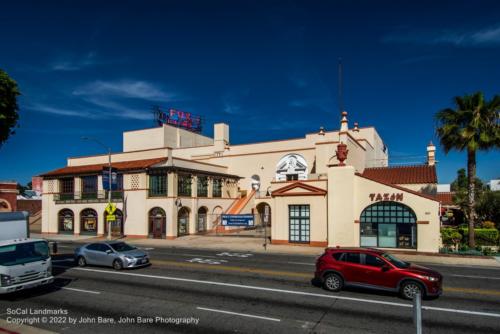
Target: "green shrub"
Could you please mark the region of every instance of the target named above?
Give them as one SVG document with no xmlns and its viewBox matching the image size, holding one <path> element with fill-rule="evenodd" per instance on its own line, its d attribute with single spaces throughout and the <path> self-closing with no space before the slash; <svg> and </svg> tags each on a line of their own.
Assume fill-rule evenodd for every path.
<svg viewBox="0 0 500 334">
<path fill-rule="evenodd" d="M 455 246 L 459 243 L 462 238 L 462 236 L 456 229 L 452 228 L 442 228 L 441 231 L 441 236 L 443 244 L 447 246 Z"/>
<path fill-rule="evenodd" d="M 496 229 L 491 229 L 479 228 L 475 230 L 475 240 L 477 246 L 494 246 L 498 245 L 499 239 L 499 231 Z M 463 235 L 463 243 L 468 244 L 468 228 L 462 228 L 458 230 Z"/>
</svg>

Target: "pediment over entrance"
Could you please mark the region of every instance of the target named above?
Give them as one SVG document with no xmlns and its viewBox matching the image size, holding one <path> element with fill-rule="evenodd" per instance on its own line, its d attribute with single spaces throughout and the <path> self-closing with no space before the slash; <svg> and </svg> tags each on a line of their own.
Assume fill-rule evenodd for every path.
<svg viewBox="0 0 500 334">
<path fill-rule="evenodd" d="M 276 166 L 276 175 L 275 177 L 276 181 L 295 180 L 307 180 L 308 170 L 307 162 L 302 155 L 298 154 L 289 154 L 280 159 L 280 160 Z"/>
<path fill-rule="evenodd" d="M 305 183 L 299 182 L 294 182 L 276 190 L 271 193 L 272 197 L 283 196 L 322 196 L 326 195 L 327 191 L 323 189 L 309 185 Z"/>
</svg>

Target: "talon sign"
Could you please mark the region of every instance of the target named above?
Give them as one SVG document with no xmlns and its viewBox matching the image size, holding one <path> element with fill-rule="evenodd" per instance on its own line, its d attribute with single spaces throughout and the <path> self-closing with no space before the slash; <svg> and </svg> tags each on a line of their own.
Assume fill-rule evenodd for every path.
<svg viewBox="0 0 500 334">
<path fill-rule="evenodd" d="M 375 194 L 375 193 L 368 195 L 372 202 L 375 201 L 403 201 L 403 193 L 382 193 L 384 194 L 379 193 Z"/>
</svg>

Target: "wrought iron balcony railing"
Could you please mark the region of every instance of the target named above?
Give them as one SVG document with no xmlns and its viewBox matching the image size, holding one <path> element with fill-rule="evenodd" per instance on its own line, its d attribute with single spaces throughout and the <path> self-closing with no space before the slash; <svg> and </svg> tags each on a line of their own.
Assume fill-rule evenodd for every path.
<svg viewBox="0 0 500 334">
<path fill-rule="evenodd" d="M 102 190 L 92 192 L 85 192 L 63 193 L 58 193 L 54 194 L 54 201 L 61 203 L 95 203 L 104 202 L 108 201 L 108 191 Z M 123 190 L 114 190 L 111 197 L 113 201 L 123 201 Z"/>
</svg>

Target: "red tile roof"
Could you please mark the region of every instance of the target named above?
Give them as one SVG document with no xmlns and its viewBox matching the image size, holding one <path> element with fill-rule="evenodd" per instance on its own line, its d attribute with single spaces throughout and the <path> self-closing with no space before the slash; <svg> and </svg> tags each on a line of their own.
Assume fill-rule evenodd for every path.
<svg viewBox="0 0 500 334">
<path fill-rule="evenodd" d="M 369 180 L 397 189 L 416 195 L 422 197 L 438 202 L 439 202 L 435 195 L 424 194 L 424 193 L 412 190 L 399 185 L 393 184 L 379 180 L 372 178 L 369 177 L 359 173 L 356 173 L 357 176 L 362 177 Z"/>
<path fill-rule="evenodd" d="M 442 205 L 455 205 L 453 201 L 453 198 L 454 192 L 439 192 L 436 194 L 436 198 L 440 201 Z"/>
<path fill-rule="evenodd" d="M 387 183 L 394 184 L 420 184 L 437 183 L 436 166 L 422 165 L 417 165 L 415 166 L 406 166 L 388 167 L 366 168 L 362 174 L 365 177 Z"/>
<path fill-rule="evenodd" d="M 99 164 L 76 166 L 70 166 L 57 169 L 46 173 L 41 175 L 43 177 L 47 177 L 67 175 L 83 174 L 92 173 L 97 173 L 102 171 L 109 164 L 105 163 L 103 164 Z M 128 161 L 118 162 L 112 162 L 112 167 L 117 169 L 121 171 L 132 170 L 139 170 L 144 169 L 156 164 L 166 161 L 167 159 L 166 157 L 157 158 L 149 159 Z"/>
</svg>

